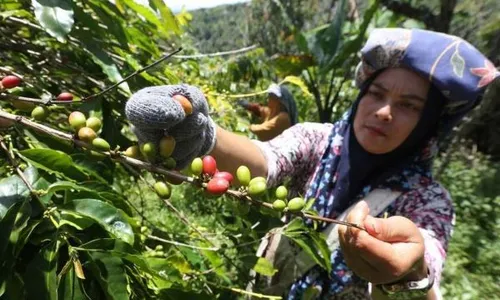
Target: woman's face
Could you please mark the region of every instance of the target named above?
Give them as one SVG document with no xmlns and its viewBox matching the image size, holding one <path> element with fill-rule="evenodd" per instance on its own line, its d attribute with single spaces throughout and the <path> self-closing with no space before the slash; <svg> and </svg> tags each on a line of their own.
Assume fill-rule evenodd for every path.
<svg viewBox="0 0 500 300">
<path fill-rule="evenodd" d="M 281 103 L 277 97 L 273 94 L 270 94 L 268 98 L 268 106 L 274 108 L 279 108 L 281 104 Z"/>
<path fill-rule="evenodd" d="M 414 72 L 401 68 L 391 68 L 384 71 L 374 80 L 361 100 L 358 106 L 354 121 L 354 132 L 357 139 L 361 146 L 367 151 L 374 154 L 382 154 L 387 153 L 395 149 L 403 143 L 417 125 L 425 104 L 430 86 L 429 82 Z"/>
</svg>

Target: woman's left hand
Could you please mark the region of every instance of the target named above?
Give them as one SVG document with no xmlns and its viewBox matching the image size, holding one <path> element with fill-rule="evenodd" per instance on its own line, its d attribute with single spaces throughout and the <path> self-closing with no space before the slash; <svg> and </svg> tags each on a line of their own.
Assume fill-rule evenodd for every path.
<svg viewBox="0 0 500 300">
<path fill-rule="evenodd" d="M 358 224 L 363 224 L 367 231 L 360 230 L 353 227 L 339 226 L 339 240 L 346 263 L 358 276 L 374 284 L 384 284 L 394 282 L 402 279 L 407 280 L 419 280 L 427 276 L 427 268 L 424 261 L 424 240 L 417 226 L 409 219 L 399 216 L 395 216 L 384 219 L 380 218 L 375 218 L 369 215 L 369 209 L 365 201 L 360 201 L 348 215 L 346 221 Z"/>
</svg>

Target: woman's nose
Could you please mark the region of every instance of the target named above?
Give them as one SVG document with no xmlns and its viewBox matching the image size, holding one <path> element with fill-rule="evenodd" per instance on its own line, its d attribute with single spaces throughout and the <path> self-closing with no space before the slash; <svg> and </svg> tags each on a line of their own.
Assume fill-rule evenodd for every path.
<svg viewBox="0 0 500 300">
<path fill-rule="evenodd" d="M 375 113 L 377 118 L 382 121 L 388 122 L 392 121 L 392 116 L 391 107 L 389 104 L 385 104 L 384 106 L 379 108 Z"/>
</svg>

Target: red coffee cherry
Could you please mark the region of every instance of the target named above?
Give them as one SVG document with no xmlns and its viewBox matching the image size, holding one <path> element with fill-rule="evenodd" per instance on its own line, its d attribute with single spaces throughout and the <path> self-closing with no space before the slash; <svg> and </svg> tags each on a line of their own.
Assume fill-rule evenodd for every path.
<svg viewBox="0 0 500 300">
<path fill-rule="evenodd" d="M 7 75 L 9 76 L 5 76 L 1 81 L 3 88 L 8 89 L 13 88 L 17 86 L 21 83 L 21 79 L 19 77 L 12 75 Z"/>
<path fill-rule="evenodd" d="M 57 96 L 57 100 L 66 101 L 72 101 L 73 99 L 73 95 L 71 93 L 67 92 L 63 92 Z"/>
<path fill-rule="evenodd" d="M 217 168 L 215 159 L 212 156 L 208 155 L 204 157 L 203 158 L 203 173 L 213 176 L 216 172 Z"/>
<path fill-rule="evenodd" d="M 226 179 L 222 178 L 212 178 L 208 183 L 206 188 L 209 193 L 215 195 L 221 195 L 225 193 L 229 188 L 229 183 Z"/>
<path fill-rule="evenodd" d="M 220 172 L 216 172 L 213 178 L 222 178 L 226 179 L 229 183 L 233 183 L 232 182 L 234 178 L 232 174 L 228 172 L 224 171 Z"/>
</svg>

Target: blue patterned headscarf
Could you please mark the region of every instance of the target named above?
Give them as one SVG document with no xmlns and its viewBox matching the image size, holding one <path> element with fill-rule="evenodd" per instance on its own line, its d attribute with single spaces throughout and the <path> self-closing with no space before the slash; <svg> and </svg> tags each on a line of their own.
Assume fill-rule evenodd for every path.
<svg viewBox="0 0 500 300">
<path fill-rule="evenodd" d="M 312 181 L 305 197 L 316 199 L 313 207 L 320 215 L 334 218 L 344 211 L 351 202 L 364 196 L 376 187 L 385 187 L 403 191 L 411 190 L 415 185 L 406 178 L 413 174 L 418 174 L 432 181 L 431 165 L 434 155 L 437 151 L 437 140 L 444 137 L 459 121 L 468 112 L 480 102 L 486 86 L 500 75 L 491 62 L 469 43 L 457 37 L 430 31 L 414 29 L 374 29 L 361 51 L 362 59 L 356 70 L 356 83 L 361 90 L 358 99 L 342 119 L 334 124 L 327 148 L 318 171 Z M 385 161 L 376 166 L 365 151 L 361 150 L 352 133 L 351 123 L 361 96 L 374 78 L 385 68 L 403 67 L 419 74 L 431 82 L 431 87 L 421 120 L 404 144 L 388 155 L 392 159 L 395 154 L 398 162 L 389 168 Z M 340 293 L 346 285 L 360 279 L 349 272 L 341 253 L 338 249 L 332 253 L 333 273 L 324 275 L 317 270 L 312 270 L 292 286 L 289 298 L 295 299 L 310 285 L 322 286 L 322 281 L 328 280 L 329 291 L 323 291 L 323 295 Z M 419 151 L 408 152 L 407 145 Z M 425 125 L 426 121 L 438 123 Z"/>
</svg>

